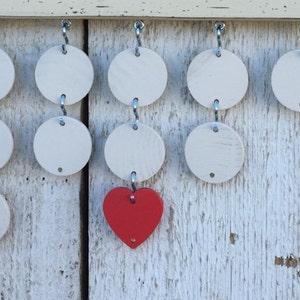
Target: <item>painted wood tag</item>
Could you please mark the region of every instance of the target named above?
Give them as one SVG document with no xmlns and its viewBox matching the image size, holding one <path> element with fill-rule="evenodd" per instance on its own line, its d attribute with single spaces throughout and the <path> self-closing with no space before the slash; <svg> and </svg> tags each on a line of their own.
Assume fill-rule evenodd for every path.
<svg viewBox="0 0 300 300">
<path fill-rule="evenodd" d="M 226 109 L 232 107 L 242 100 L 248 88 L 248 73 L 244 64 L 241 59 L 231 52 L 222 49 L 222 54 L 219 58 L 216 55 L 215 49 L 210 49 L 200 53 L 200 54 L 195 57 L 188 68 L 187 77 L 187 81 L 188 87 L 194 99 L 202 105 L 211 109 L 215 99 L 219 99 L 220 103 L 219 109 Z"/>
<path fill-rule="evenodd" d="M 3 99 L 9 93 L 13 86 L 15 79 L 15 71 L 14 66 L 10 58 L 7 53 L 0 49 L 0 95 L 0 99 Z"/>
<path fill-rule="evenodd" d="M 119 177 L 125 180 L 130 180 L 131 173 L 135 171 L 137 175 L 136 180 L 137 182 L 147 180 L 158 172 L 164 162 L 165 156 L 165 148 L 163 140 L 158 134 L 158 133 L 151 128 L 143 124 L 139 123 L 138 129 L 134 130 L 131 124 L 124 124 L 116 128 L 109 136 L 105 144 L 104 153 L 106 162 L 112 172 Z"/>
<path fill-rule="evenodd" d="M 92 64 L 88 56 L 84 52 L 77 48 L 66 44 L 67 53 L 63 55 L 61 46 L 55 46 L 46 51 L 38 61 L 35 72 L 35 78 L 37 86 L 44 97 L 56 104 L 60 104 L 60 99 L 62 94 L 66 95 L 65 105 L 71 105 L 83 99 L 89 92 L 93 83 L 94 77 L 94 72 Z"/>
<path fill-rule="evenodd" d="M 2 168 L 9 160 L 12 154 L 14 145 L 13 137 L 10 130 L 4 122 L 0 120 L 0 168 Z"/>
<path fill-rule="evenodd" d="M 115 57 L 110 66 L 108 72 L 108 80 L 110 89 L 116 98 L 123 103 L 128 105 L 132 105 L 132 101 L 135 97 L 139 99 L 139 106 L 143 106 L 148 105 L 156 101 L 163 93 L 166 87 L 167 81 L 167 69 L 165 64 L 161 57 L 155 52 L 146 48 L 139 47 L 140 56 L 135 56 L 135 49 L 128 49 L 120 53 Z"/>
<path fill-rule="evenodd" d="M 106 196 L 104 200 L 103 207 L 105 217 L 110 227 L 115 233 L 125 244 L 134 249 L 144 242 L 152 233 L 159 223 L 163 212 L 163 202 L 159 195 L 154 190 L 147 188 L 142 188 L 133 193 L 129 188 L 119 187 L 118 188 L 112 189 Z M 133 201 L 130 196 L 135 196 Z"/>
<path fill-rule="evenodd" d="M 244 161 L 244 148 L 241 139 L 233 129 L 222 123 L 216 122 L 212 122 L 210 123 L 206 123 L 195 128 L 188 137 L 185 147 L 185 155 L 186 161 L 191 171 L 199 178 L 204 181 L 212 183 L 219 183 L 227 181 L 234 177 L 240 170 Z M 217 126 L 218 132 L 214 131 L 215 126 Z"/>
<path fill-rule="evenodd" d="M 5 199 L 1 194 L 0 196 L 0 239 L 4 236 L 7 231 L 9 227 L 10 221 L 10 210 L 7 203 Z"/>
<path fill-rule="evenodd" d="M 300 73 L 300 50 L 295 50 L 287 53 L 280 57 L 273 69 L 271 78 L 272 88 L 275 95 L 279 102 L 286 107 L 292 110 L 299 112 L 300 110 L 300 87 L 299 83 Z"/>
<path fill-rule="evenodd" d="M 34 140 L 34 152 L 37 160 L 42 167 L 49 172 L 55 175 L 59 175 L 64 176 L 71 175 L 81 170 L 87 163 L 90 157 L 92 149 L 92 141 L 90 133 L 84 124 L 77 120 L 69 117 L 64 116 L 50 119 L 43 123 L 37 130 Z M 60 118 L 63 118 L 65 124 L 63 127 L 60 123 Z"/>
</svg>

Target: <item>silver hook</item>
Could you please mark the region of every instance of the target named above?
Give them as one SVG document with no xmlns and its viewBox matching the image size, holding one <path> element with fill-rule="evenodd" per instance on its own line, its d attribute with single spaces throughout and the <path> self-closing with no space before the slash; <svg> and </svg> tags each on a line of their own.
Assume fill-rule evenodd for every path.
<svg viewBox="0 0 300 300">
<path fill-rule="evenodd" d="M 214 101 L 213 108 L 214 106 L 215 118 L 215 122 L 218 122 L 219 118 L 219 112 L 218 114 L 219 106 L 219 101 L 220 100 L 216 99 Z M 213 128 L 214 133 L 215 132 L 218 132 L 219 130 L 217 124 L 215 124 Z"/>
<path fill-rule="evenodd" d="M 63 113 L 63 116 L 66 116 L 67 114 L 67 110 L 66 112 L 65 105 L 66 95 L 64 94 L 62 94 L 60 98 L 60 106 Z M 63 126 L 65 125 L 65 122 L 63 117 L 61 117 L 60 120 L 60 125 Z"/>
<path fill-rule="evenodd" d="M 69 43 L 69 40 L 67 36 L 67 30 L 68 32 L 71 27 L 71 23 L 72 24 L 70 20 L 68 19 L 63 19 L 61 22 L 62 30 L 62 34 L 65 41 L 65 44 L 62 45 L 62 52 L 63 54 L 67 54 L 66 45 L 70 44 Z"/>
<path fill-rule="evenodd" d="M 131 204 L 132 202 L 134 205 L 135 201 L 135 197 L 134 194 L 136 191 L 137 190 L 136 185 L 136 173 L 137 172 L 133 171 L 131 173 L 131 181 L 132 193 L 133 193 L 130 197 Z"/>
<path fill-rule="evenodd" d="M 131 181 L 132 191 L 135 192 L 137 190 L 135 182 L 136 182 L 136 177 L 137 173 L 134 171 L 132 171 L 131 174 Z"/>
<path fill-rule="evenodd" d="M 214 25 L 215 28 L 217 32 L 217 37 L 218 47 L 216 51 L 216 55 L 217 57 L 221 57 L 222 43 L 221 38 L 221 34 L 222 32 L 225 28 L 225 22 L 223 21 L 216 21 Z"/>
<path fill-rule="evenodd" d="M 139 57 L 140 56 L 139 47 L 141 47 L 142 46 L 141 39 L 140 35 L 144 28 L 144 22 L 141 20 L 136 20 L 133 25 L 135 29 L 137 42 L 137 47 L 135 49 L 135 56 Z"/>
<path fill-rule="evenodd" d="M 133 122 L 133 126 L 132 126 L 134 130 L 137 130 L 138 129 L 139 117 L 137 110 L 138 104 L 138 98 L 134 98 L 132 103 L 134 116 L 135 116 L 135 120 Z"/>
</svg>

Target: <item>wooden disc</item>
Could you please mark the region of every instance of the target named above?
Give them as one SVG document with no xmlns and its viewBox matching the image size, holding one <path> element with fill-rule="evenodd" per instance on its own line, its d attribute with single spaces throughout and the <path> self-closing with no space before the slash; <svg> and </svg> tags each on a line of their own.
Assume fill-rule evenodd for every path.
<svg viewBox="0 0 300 300">
<path fill-rule="evenodd" d="M 35 79 L 38 87 L 43 96 L 54 103 L 59 104 L 62 93 L 66 95 L 65 105 L 71 105 L 81 100 L 87 95 L 91 88 L 94 77 L 94 72 L 92 64 L 88 56 L 84 52 L 77 48 L 69 45 L 66 46 L 67 53 L 63 55 L 61 46 L 52 47 L 42 55 L 37 64 L 35 72 Z"/>
<path fill-rule="evenodd" d="M 132 171 L 136 172 L 136 182 L 147 180 L 158 172 L 164 162 L 165 154 L 165 148 L 164 143 L 160 136 L 151 128 L 140 123 L 138 129 L 134 130 L 130 124 L 124 124 L 115 129 L 109 136 L 106 142 L 104 152 L 106 162 L 112 172 L 119 177 L 126 180 L 130 180 Z"/>
<path fill-rule="evenodd" d="M 244 148 L 241 139 L 233 129 L 222 123 L 216 122 L 202 124 L 195 129 L 194 129 L 188 137 L 185 147 L 185 155 L 186 161 L 191 171 L 198 177 L 204 181 L 212 183 L 219 183 L 227 181 L 232 178 L 238 173 L 242 166 L 244 161 Z M 216 133 L 213 126 L 217 126 L 218 130 Z"/>
<path fill-rule="evenodd" d="M 10 58 L 7 53 L 0 49 L 0 95 L 0 99 L 2 99 L 9 93 L 13 86 L 15 79 L 15 71 L 14 66 Z"/>
<path fill-rule="evenodd" d="M 63 118 L 65 125 L 61 126 L 59 117 L 50 119 L 42 124 L 37 131 L 34 140 L 34 152 L 37 160 L 42 167 L 49 172 L 55 175 L 60 175 L 62 176 L 71 175 L 81 170 L 86 164 L 90 158 L 92 147 L 92 142 L 90 134 L 88 130 L 84 124 L 77 120 L 69 117 L 64 116 Z"/>
<path fill-rule="evenodd" d="M 140 56 L 135 56 L 135 49 L 129 49 L 122 52 L 117 55 L 112 62 L 109 68 L 108 75 L 108 80 L 110 88 L 115 97 L 124 104 L 131 105 L 134 98 L 139 98 L 138 106 L 143 106 L 148 105 L 156 101 L 163 93 L 166 87 L 167 81 L 167 69 L 165 64 L 161 57 L 155 52 L 150 49 L 139 47 Z"/>
<path fill-rule="evenodd" d="M 272 88 L 275 95 L 279 102 L 286 107 L 292 110 L 300 112 L 300 87 L 299 83 L 300 73 L 300 50 L 295 50 L 287 53 L 280 57 L 273 69 L 271 78 Z"/>
<path fill-rule="evenodd" d="M 196 56 L 189 66 L 187 74 L 187 81 L 188 87 L 194 99 L 202 105 L 208 108 L 212 108 L 215 99 L 219 99 L 219 109 L 225 109 L 230 108 L 242 100 L 248 88 L 248 75 L 247 70 L 243 62 L 234 54 L 226 50 L 222 50 L 222 54 L 219 58 L 216 55 L 215 49 L 209 49 Z"/>
<path fill-rule="evenodd" d="M 8 229 L 10 221 L 10 210 L 7 203 L 5 199 L 1 194 L 0 197 L 0 239 L 4 236 Z"/>
<path fill-rule="evenodd" d="M 13 151 L 14 143 L 12 134 L 10 130 L 5 123 L 0 120 L 0 168 L 2 168 L 9 160 L 11 156 Z"/>
</svg>

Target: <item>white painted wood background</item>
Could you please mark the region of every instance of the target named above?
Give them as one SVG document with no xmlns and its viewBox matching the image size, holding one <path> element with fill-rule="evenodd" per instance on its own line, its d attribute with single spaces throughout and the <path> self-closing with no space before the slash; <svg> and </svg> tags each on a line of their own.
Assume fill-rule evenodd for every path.
<svg viewBox="0 0 300 300">
<path fill-rule="evenodd" d="M 10 95 L 0 102 L 0 119 L 7 123 L 14 135 L 15 149 L 11 160 L 0 172 L 2 183 L 0 192 L 6 196 L 12 212 L 12 222 L 8 232 L 0 242 L 0 299 L 86 299 L 88 294 L 90 299 L 169 299 L 173 300 L 216 299 L 300 299 L 299 260 L 295 268 L 275 264 L 275 257 L 300 256 L 299 219 L 300 176 L 299 139 L 300 115 L 283 107 L 275 98 L 271 89 L 271 71 L 278 58 L 288 51 L 300 47 L 300 35 L 297 22 L 267 21 L 227 21 L 223 41 L 224 48 L 237 54 L 245 63 L 249 71 L 250 86 L 244 100 L 233 108 L 220 112 L 221 120 L 240 134 L 246 149 L 245 164 L 238 176 L 225 184 L 213 185 L 202 182 L 189 171 L 184 158 L 184 146 L 187 136 L 197 125 L 213 120 L 213 112 L 200 106 L 187 91 L 186 74 L 189 63 L 199 52 L 216 47 L 216 36 L 213 27 L 214 20 L 193 21 L 173 20 L 156 20 L 146 19 L 142 40 L 144 46 L 154 50 L 164 58 L 170 75 L 166 91 L 156 103 L 139 109 L 140 120 L 160 133 L 166 143 L 166 160 L 161 171 L 150 180 L 137 185 L 152 188 L 159 192 L 164 200 L 165 210 L 160 224 L 152 236 L 136 250 L 129 249 L 112 233 L 103 216 L 102 205 L 105 194 L 114 187 L 130 185 L 110 172 L 104 161 L 104 143 L 115 127 L 134 118 L 131 109 L 115 99 L 109 90 L 107 76 L 109 64 L 118 53 L 136 44 L 132 24 L 134 19 L 74 21 L 69 36 L 72 45 L 82 48 L 88 37 L 88 53 L 94 65 L 96 77 L 89 99 L 68 107 L 68 115 L 77 118 L 88 104 L 89 125 L 93 140 L 93 152 L 89 167 L 89 194 L 86 190 L 85 172 L 67 177 L 58 177 L 48 174 L 39 166 L 34 157 L 32 143 L 35 132 L 43 121 L 60 114 L 60 108 L 44 99 L 34 84 L 34 68 L 41 54 L 52 46 L 62 43 L 60 19 L 46 20 L 31 20 L 1 19 L 0 47 L 9 53 L 16 67 L 16 83 Z M 89 215 L 85 215 L 87 200 Z M 89 253 L 85 247 L 89 238 Z M 233 243 L 234 234 L 239 238 Z M 80 117 L 87 118 L 87 112 Z"/>
<path fill-rule="evenodd" d="M 172 21 L 147 21 L 143 36 L 143 45 L 157 51 L 165 60 L 169 74 L 168 86 L 162 98 L 151 106 L 140 108 L 140 120 L 160 133 L 166 143 L 166 161 L 161 172 L 152 179 L 138 186 L 152 187 L 161 194 L 165 202 L 165 209 L 161 223 L 151 238 L 140 247 L 133 251 L 119 241 L 106 224 L 102 211 L 102 202 L 105 195 L 112 187 L 129 186 L 128 182 L 121 181 L 109 171 L 103 158 L 103 146 L 108 135 L 117 126 L 133 118 L 131 110 L 114 99 L 108 87 L 106 74 L 110 63 L 117 53 L 135 44 L 131 21 L 90 21 L 89 26 L 89 51 L 98 75 L 89 99 L 91 131 L 96 144 L 90 166 L 89 265 L 91 299 L 298 299 L 300 295 L 300 278 L 297 273 L 299 267 L 295 269 L 274 265 L 275 256 L 299 255 L 299 183 L 300 178 L 299 137 L 300 115 L 281 106 L 273 95 L 270 81 L 271 71 L 278 58 L 287 51 L 294 49 L 300 45 L 300 34 L 297 22 L 227 22 L 222 45 L 242 58 L 249 71 L 250 85 L 244 101 L 232 108 L 221 112 L 221 120 L 233 128 L 241 135 L 246 151 L 245 164 L 239 175 L 227 183 L 216 185 L 206 184 L 198 179 L 188 170 L 184 157 L 184 146 L 187 136 L 197 125 L 213 120 L 213 112 L 200 106 L 190 95 L 187 89 L 186 76 L 189 63 L 200 51 L 216 47 L 216 36 L 211 21 L 194 22 Z M 239 238 L 233 245 L 230 240 L 231 234 L 237 234 Z"/>
</svg>

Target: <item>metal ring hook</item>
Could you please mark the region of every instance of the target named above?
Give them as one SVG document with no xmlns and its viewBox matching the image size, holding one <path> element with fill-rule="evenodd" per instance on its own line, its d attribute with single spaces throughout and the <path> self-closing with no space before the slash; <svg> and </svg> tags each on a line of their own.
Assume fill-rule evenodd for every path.
<svg viewBox="0 0 300 300">
<path fill-rule="evenodd" d="M 139 117 L 137 110 L 138 104 L 138 100 L 139 102 L 138 98 L 134 98 L 132 103 L 134 116 L 135 116 L 135 120 L 133 122 L 133 126 L 132 126 L 134 130 L 137 130 L 138 129 Z"/>
<path fill-rule="evenodd" d="M 66 95 L 64 94 L 62 94 L 60 98 L 60 106 L 63 113 L 63 116 L 66 116 L 67 114 L 67 112 L 65 108 L 65 103 Z M 61 118 L 60 119 L 60 125 L 63 126 L 65 125 L 65 122 L 63 117 Z"/>
<path fill-rule="evenodd" d="M 140 56 L 139 47 L 143 46 L 142 45 L 141 41 L 141 37 L 140 37 L 142 30 L 143 32 L 144 26 L 145 26 L 143 21 L 141 20 L 136 20 L 133 25 L 135 29 L 137 42 L 137 47 L 135 49 L 135 56 L 139 57 Z"/>
<path fill-rule="evenodd" d="M 216 21 L 214 25 L 215 28 L 217 32 L 217 38 L 218 46 L 216 51 L 216 55 L 217 57 L 221 57 L 222 43 L 221 38 L 221 34 L 222 32 L 225 28 L 225 22 L 221 21 Z"/>
<path fill-rule="evenodd" d="M 137 190 L 136 185 L 136 177 L 137 173 L 134 171 L 132 171 L 131 174 L 131 183 L 132 191 L 135 192 Z"/>
<path fill-rule="evenodd" d="M 215 118 L 215 122 L 218 122 L 219 118 L 219 112 L 218 114 L 219 106 L 219 101 L 220 100 L 216 99 L 214 101 L 213 108 L 214 106 Z M 213 128 L 214 133 L 215 132 L 218 132 L 219 128 L 218 130 L 218 127 L 216 123 Z"/>
<path fill-rule="evenodd" d="M 62 52 L 63 54 L 67 54 L 66 45 L 70 44 L 69 43 L 69 40 L 67 36 L 67 31 L 69 31 L 69 28 L 70 30 L 72 24 L 70 20 L 68 19 L 63 19 L 61 22 L 62 30 L 62 34 L 65 41 L 65 44 L 62 45 Z"/>
<path fill-rule="evenodd" d="M 130 197 L 131 204 L 132 202 L 134 205 L 135 201 L 135 197 L 134 194 L 136 191 L 137 190 L 135 180 L 136 182 L 136 173 L 137 172 L 133 171 L 131 173 L 131 181 L 132 193 L 133 193 Z"/>
</svg>

